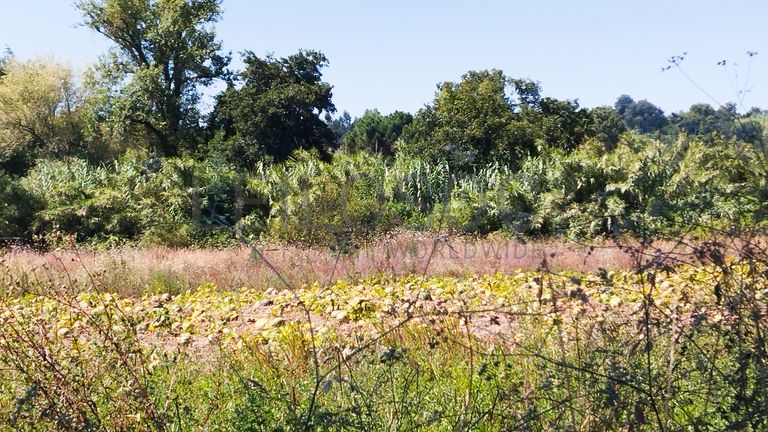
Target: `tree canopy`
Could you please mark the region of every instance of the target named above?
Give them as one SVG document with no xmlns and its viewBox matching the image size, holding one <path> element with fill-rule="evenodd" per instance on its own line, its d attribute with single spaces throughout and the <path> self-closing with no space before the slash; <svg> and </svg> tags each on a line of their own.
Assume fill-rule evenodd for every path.
<svg viewBox="0 0 768 432">
<path fill-rule="evenodd" d="M 530 80 L 509 78 L 500 70 L 469 71 L 458 83 L 446 82 L 440 85 L 433 102 L 417 113 L 412 124 L 406 128 L 399 150 L 414 156 L 447 160 L 453 166 L 465 170 L 485 165 L 494 161 L 515 165 L 525 156 L 537 153 L 542 146 L 555 147 L 570 151 L 580 144 L 586 134 L 591 120 L 588 111 L 580 107 L 577 101 L 563 100 L 547 97 L 541 97 L 539 84 Z"/>
<path fill-rule="evenodd" d="M 397 111 L 385 116 L 377 110 L 368 110 L 359 118 L 354 121 L 349 130 L 344 136 L 343 143 L 344 150 L 355 151 L 363 150 L 390 156 L 394 153 L 395 142 L 400 138 L 404 128 L 413 121 L 413 116 L 408 113 Z"/>
<path fill-rule="evenodd" d="M 276 58 L 271 55 L 261 58 L 250 52 L 245 53 L 244 60 L 246 68 L 239 76 L 241 87 L 232 86 L 220 95 L 209 123 L 210 132 L 214 135 L 218 134 L 217 151 L 221 152 L 231 161 L 247 166 L 267 157 L 275 161 L 285 161 L 296 149 L 315 149 L 327 157 L 336 145 L 336 138 L 328 123 L 324 122 L 321 116 L 325 113 L 334 113 L 336 109 L 332 101 L 332 86 L 322 80 L 322 69 L 328 65 L 328 60 L 322 53 L 315 51 L 301 51 L 288 57 Z"/>
<path fill-rule="evenodd" d="M 617 100 L 615 104 L 615 108 L 619 115 L 621 115 L 628 128 L 633 129 L 641 133 L 649 133 L 659 131 L 668 124 L 668 120 L 661 109 L 646 100 L 635 101 L 629 95 L 622 95 Z"/>
<path fill-rule="evenodd" d="M 688 110 L 680 113 L 672 114 L 670 121 L 678 130 L 691 136 L 695 136 L 711 143 L 718 136 L 729 139 L 733 138 L 756 145 L 762 146 L 763 138 L 763 131 L 762 124 L 753 118 L 753 114 L 749 113 L 740 117 L 735 104 L 727 104 L 716 109 L 707 103 L 693 104 Z"/>
<path fill-rule="evenodd" d="M 41 59 L 22 62 L 13 57 L 4 62 L 4 73 L 0 78 L 0 162 L 6 171 L 19 174 L 25 172 L 35 158 L 47 156 L 61 157 L 81 146 L 82 138 L 79 120 L 82 92 L 76 83 L 73 72 L 68 66 L 49 59 Z"/>
<path fill-rule="evenodd" d="M 590 115 L 592 120 L 590 125 L 588 134 L 601 142 L 606 150 L 613 150 L 618 143 L 621 136 L 627 129 L 626 125 L 621 117 L 614 108 L 606 106 L 596 107 L 590 111 Z"/>
<path fill-rule="evenodd" d="M 498 149 L 513 145 L 510 126 L 514 121 L 515 117 L 508 94 L 509 84 L 506 76 L 499 69 L 488 71 L 473 71 L 464 75 L 459 83 L 444 82 L 439 87 L 432 104 L 428 105 L 417 113 L 412 124 L 406 130 L 405 139 L 399 150 L 406 154 L 432 159 L 445 159 L 455 166 L 467 169 L 472 166 L 489 162 Z"/>
<path fill-rule="evenodd" d="M 102 34 L 115 43 L 115 47 L 96 69 L 102 86 L 101 98 L 92 98 L 93 103 L 97 104 L 103 121 L 108 121 L 122 133 L 130 126 L 142 128 L 149 136 L 155 150 L 162 155 L 177 155 L 185 148 L 193 147 L 197 144 L 200 127 L 198 104 L 200 97 L 199 87 L 210 85 L 215 79 L 226 78 L 229 56 L 221 53 L 221 44 L 217 41 L 213 26 L 221 17 L 220 0 L 82 0 L 76 3 L 84 18 L 84 25 Z"/>
</svg>

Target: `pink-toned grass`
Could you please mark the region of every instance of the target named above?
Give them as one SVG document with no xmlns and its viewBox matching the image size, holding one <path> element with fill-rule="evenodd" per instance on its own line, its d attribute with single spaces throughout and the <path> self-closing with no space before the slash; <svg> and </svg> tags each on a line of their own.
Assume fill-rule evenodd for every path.
<svg viewBox="0 0 768 432">
<path fill-rule="evenodd" d="M 318 281 L 328 283 L 340 279 L 357 279 L 379 275 L 425 274 L 455 276 L 540 269 L 544 266 L 551 270 L 571 270 L 581 272 L 634 268 L 637 256 L 612 242 L 581 244 L 556 241 L 542 241 L 523 243 L 507 239 L 480 239 L 458 238 L 444 239 L 421 234 L 401 233 L 394 236 L 377 240 L 349 255 L 339 255 L 327 249 L 266 244 L 258 247 L 266 258 L 292 286 Z M 194 288 L 205 283 L 211 283 L 222 289 L 281 287 L 282 282 L 274 272 L 247 247 L 223 249 L 122 248 L 105 251 L 55 251 L 43 253 L 21 250 L 6 252 L 0 259 L 11 274 L 30 273 L 53 280 L 74 279 L 85 285 L 96 280 L 113 291 L 126 295 L 134 295 L 149 291 L 170 291 Z M 654 251 L 674 255 L 668 260 L 685 259 L 691 255 L 691 247 L 670 242 L 654 243 Z"/>
</svg>

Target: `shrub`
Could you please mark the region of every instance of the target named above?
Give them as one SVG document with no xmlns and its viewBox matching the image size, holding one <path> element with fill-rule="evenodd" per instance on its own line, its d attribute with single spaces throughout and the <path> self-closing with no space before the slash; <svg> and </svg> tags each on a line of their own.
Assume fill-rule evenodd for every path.
<svg viewBox="0 0 768 432">
<path fill-rule="evenodd" d="M 560 150 L 544 148 L 539 156 L 526 159 L 517 172 L 502 167 L 492 166 L 455 179 L 455 186 L 446 189 L 447 199 L 435 205 L 427 222 L 431 228 L 479 234 L 500 230 L 517 235 L 538 236 L 543 235 L 588 238 L 618 235 L 625 232 L 635 235 L 660 234 L 676 234 L 701 226 L 727 230 L 734 222 L 745 226 L 760 223 L 764 217 L 762 201 L 765 179 L 761 156 L 751 145 L 730 141 L 719 140 L 709 143 L 683 137 L 670 144 L 633 135 L 626 135 L 613 152 L 605 153 L 602 142 L 590 141 L 568 155 Z"/>
<path fill-rule="evenodd" d="M 385 183 L 386 165 L 380 156 L 363 153 L 352 154 L 338 153 L 331 163 L 322 162 L 315 153 L 299 152 L 290 162 L 263 168 L 259 176 L 250 183 L 249 190 L 264 197 L 271 204 L 267 224 L 270 236 L 276 240 L 316 245 L 320 244 L 344 247 L 353 239 L 364 238 L 376 233 L 385 232 L 397 225 L 398 219 L 393 207 L 389 205 Z"/>
<path fill-rule="evenodd" d="M 40 162 L 24 180 L 25 187 L 44 204 L 44 209 L 35 215 L 33 227 L 36 232 L 43 234 L 61 233 L 74 236 L 76 241 L 87 241 L 93 239 L 108 241 L 118 238 L 134 238 L 139 234 L 140 215 L 132 205 L 133 192 L 125 180 L 129 175 L 126 171 L 122 179 L 104 168 L 95 168 L 88 165 L 85 161 L 77 159 L 66 159 L 57 161 L 52 160 Z"/>
<path fill-rule="evenodd" d="M 229 228 L 243 216 L 244 203 L 243 188 L 244 180 L 238 172 L 210 161 L 197 162 L 189 158 L 174 158 L 143 164 L 141 155 L 129 154 L 109 166 L 92 166 L 81 160 L 42 161 L 24 180 L 25 188 L 43 203 L 44 209 L 35 215 L 33 225 L 34 231 L 44 234 L 59 233 L 73 237 L 78 242 L 116 244 L 130 241 L 173 246 L 184 246 L 192 244 L 213 245 L 231 242 L 234 236 Z"/>
<path fill-rule="evenodd" d="M 33 216 L 39 205 L 33 196 L 20 185 L 19 180 L 0 171 L 0 237 L 29 237 L 32 220 Z"/>
</svg>

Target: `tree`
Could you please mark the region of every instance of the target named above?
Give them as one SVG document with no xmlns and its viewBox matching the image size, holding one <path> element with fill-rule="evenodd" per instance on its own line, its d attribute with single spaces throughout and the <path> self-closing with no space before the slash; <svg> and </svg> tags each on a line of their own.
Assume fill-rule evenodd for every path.
<svg viewBox="0 0 768 432">
<path fill-rule="evenodd" d="M 51 60 L 34 60 L 23 62 L 11 58 L 5 62 L 4 74 L 0 79 L 0 163 L 5 171 L 12 174 L 23 174 L 37 157 L 50 156 L 60 157 L 76 151 L 82 146 L 81 109 L 82 92 L 75 82 L 74 74 L 69 67 Z"/>
<path fill-rule="evenodd" d="M 625 94 L 618 97 L 616 101 L 614 106 L 618 114 L 623 117 L 627 112 L 630 107 L 635 104 L 634 99 L 628 95 Z"/>
<path fill-rule="evenodd" d="M 219 137 L 215 141 L 213 150 L 221 153 L 232 162 L 246 167 L 266 157 L 278 162 L 287 160 L 297 149 L 315 149 L 327 157 L 335 146 L 336 139 L 328 124 L 321 119 L 321 114 L 336 112 L 332 99 L 332 85 L 322 81 L 322 69 L 328 65 L 328 60 L 322 53 L 314 51 L 302 51 L 285 58 L 276 58 L 270 55 L 263 59 L 248 51 L 243 58 L 247 68 L 239 75 L 242 85 L 239 89 L 232 86 L 220 95 L 209 122 L 210 133 Z"/>
<path fill-rule="evenodd" d="M 350 129 L 343 139 L 343 146 L 346 150 L 353 151 L 365 150 L 374 153 L 380 153 L 386 156 L 391 156 L 394 152 L 394 144 L 401 135 L 405 127 L 413 121 L 413 116 L 408 113 L 396 111 L 386 116 L 379 113 L 379 110 L 366 110 L 363 116 L 355 120 Z"/>
<path fill-rule="evenodd" d="M 748 115 L 738 119 L 734 126 L 734 136 L 737 139 L 754 145 L 767 154 L 765 144 L 766 146 L 764 129 L 762 120 L 753 118 Z"/>
<path fill-rule="evenodd" d="M 578 101 L 562 100 L 547 97 L 542 99 L 540 103 L 540 113 L 539 126 L 542 141 L 551 147 L 560 148 L 571 152 L 580 145 L 587 133 L 591 120 L 588 110 L 579 106 Z"/>
<path fill-rule="evenodd" d="M 667 125 L 667 119 L 662 110 L 653 104 L 645 100 L 640 100 L 629 108 L 624 118 L 625 122 L 629 127 L 634 129 L 641 133 L 649 133 L 659 131 Z"/>
<path fill-rule="evenodd" d="M 537 153 L 542 145 L 559 148 L 570 151 L 580 144 L 584 137 L 590 120 L 588 111 L 580 107 L 577 101 L 542 98 L 539 84 L 530 80 L 509 78 L 500 70 L 468 72 L 459 83 L 446 82 L 440 85 L 433 104 L 429 105 L 417 113 L 412 124 L 405 129 L 399 151 L 414 157 L 446 160 L 459 170 L 470 170 L 497 160 L 509 165 L 516 165 L 526 156 Z"/>
<path fill-rule="evenodd" d="M 336 146 L 340 147 L 343 141 L 343 137 L 350 129 L 353 123 L 351 115 L 345 110 L 337 119 L 330 112 L 326 112 L 324 119 L 333 133 L 336 139 Z"/>
<path fill-rule="evenodd" d="M 433 103 L 418 112 L 413 121 L 406 129 L 398 151 L 410 156 L 428 159 L 444 159 L 457 169 L 468 170 L 475 166 L 488 163 L 499 156 L 498 149 L 510 150 L 514 154 L 518 148 L 513 141 L 510 126 L 515 121 L 515 115 L 509 95 L 509 82 L 501 70 L 468 71 L 459 83 L 447 82 L 440 84 Z M 510 151 L 506 151 L 504 156 L 508 156 Z"/>
<path fill-rule="evenodd" d="M 610 151 L 615 149 L 621 136 L 627 129 L 625 124 L 617 110 L 607 106 L 593 108 L 590 112 L 591 122 L 588 131 L 588 135 L 597 139 L 603 144 L 605 150 Z"/>
<path fill-rule="evenodd" d="M 692 136 L 705 136 L 710 135 L 718 129 L 717 112 L 711 105 L 704 103 L 692 105 L 687 112 L 672 115 L 672 123 L 681 131 Z"/>
<path fill-rule="evenodd" d="M 541 97 L 541 89 L 539 83 L 523 79 L 509 79 L 514 89 L 514 102 L 513 107 L 517 115 L 517 120 L 513 127 L 515 134 L 514 142 L 526 149 L 528 153 L 535 153 L 541 144 L 570 151 L 580 145 L 586 135 L 590 122 L 589 111 L 580 107 L 578 101 L 564 100 L 548 97 Z"/>
<path fill-rule="evenodd" d="M 716 109 L 707 103 L 693 104 L 687 111 L 671 115 L 671 122 L 679 130 L 691 136 L 695 136 L 710 144 L 714 143 L 720 137 L 727 139 L 734 138 L 757 146 L 762 148 L 763 142 L 763 130 L 760 121 L 754 119 L 755 113 L 751 112 L 743 116 L 739 115 L 736 105 L 731 102 Z"/>
<path fill-rule="evenodd" d="M 95 109 L 121 133 L 127 124 L 139 127 L 146 131 L 158 153 L 177 156 L 184 147 L 195 147 L 200 121 L 197 107 L 200 98 L 199 87 L 211 85 L 214 80 L 227 77 L 228 56 L 220 54 L 221 44 L 217 41 L 213 25 L 221 18 L 220 0 L 81 0 L 76 4 L 84 17 L 84 25 L 104 35 L 116 44 L 110 55 L 104 58 L 97 71 L 103 86 Z"/>
<path fill-rule="evenodd" d="M 668 124 L 668 120 L 661 109 L 646 100 L 634 101 L 629 95 L 622 95 L 617 100 L 615 104 L 616 111 L 621 115 L 627 127 L 634 129 L 641 133 L 649 133 L 659 131 Z"/>
</svg>

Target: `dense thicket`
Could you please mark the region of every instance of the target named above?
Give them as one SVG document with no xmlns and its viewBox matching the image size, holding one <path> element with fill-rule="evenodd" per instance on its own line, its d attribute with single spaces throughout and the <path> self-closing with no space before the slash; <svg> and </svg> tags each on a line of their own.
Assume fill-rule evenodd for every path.
<svg viewBox="0 0 768 432">
<path fill-rule="evenodd" d="M 38 236 L 52 243 L 65 238 L 94 243 L 220 244 L 235 241 L 234 227 L 247 235 L 286 241 L 347 246 L 362 238 L 398 228 L 456 231 L 475 234 L 501 232 L 515 236 L 556 236 L 587 237 L 653 233 L 678 233 L 695 229 L 763 223 L 766 184 L 765 113 L 757 108 L 741 114 L 734 105 L 695 104 L 687 111 L 667 115 L 651 102 L 621 95 L 613 107 L 582 108 L 577 101 L 543 97 L 538 82 L 506 76 L 501 70 L 470 71 L 459 80 L 440 84 L 433 100 L 416 113 L 367 111 L 357 120 L 346 113 L 334 118 L 333 87 L 322 78 L 329 61 L 320 51 L 303 51 L 284 57 L 243 52 L 244 71 L 228 71 L 230 55 L 222 52 L 213 26 L 221 17 L 219 0 L 150 1 L 90 0 L 78 2 L 86 26 L 114 41 L 114 48 L 81 77 L 56 60 L 21 60 L 8 53 L 0 61 L 0 236 L 31 238 Z M 210 112 L 202 112 L 201 89 L 218 81 L 224 85 Z"/>
<path fill-rule="evenodd" d="M 523 160 L 516 169 L 496 162 L 469 173 L 451 168 L 447 161 L 429 162 L 416 158 L 399 157 L 393 160 L 372 152 L 336 153 L 331 161 L 324 161 L 317 153 L 302 151 L 283 164 L 259 164 L 247 171 L 214 159 L 196 160 L 189 157 L 161 159 L 149 170 L 143 154 L 130 152 L 108 165 L 95 166 L 81 159 L 43 160 L 21 180 L 1 176 L 5 224 L 1 227 L 5 235 L 43 235 L 54 241 L 66 236 L 81 242 L 116 244 L 127 241 L 167 245 L 224 244 L 235 240 L 232 226 L 247 235 L 284 241 L 347 247 L 360 239 L 399 228 L 486 234 L 497 231 L 514 236 L 567 236 L 574 238 L 655 233 L 676 234 L 759 224 L 765 220 L 766 165 L 764 156 L 751 145 L 737 141 L 718 139 L 711 143 L 683 135 L 670 144 L 636 134 L 625 134 L 614 150 L 607 152 L 599 140 L 589 140 L 572 152 L 549 148 Z"/>
</svg>

